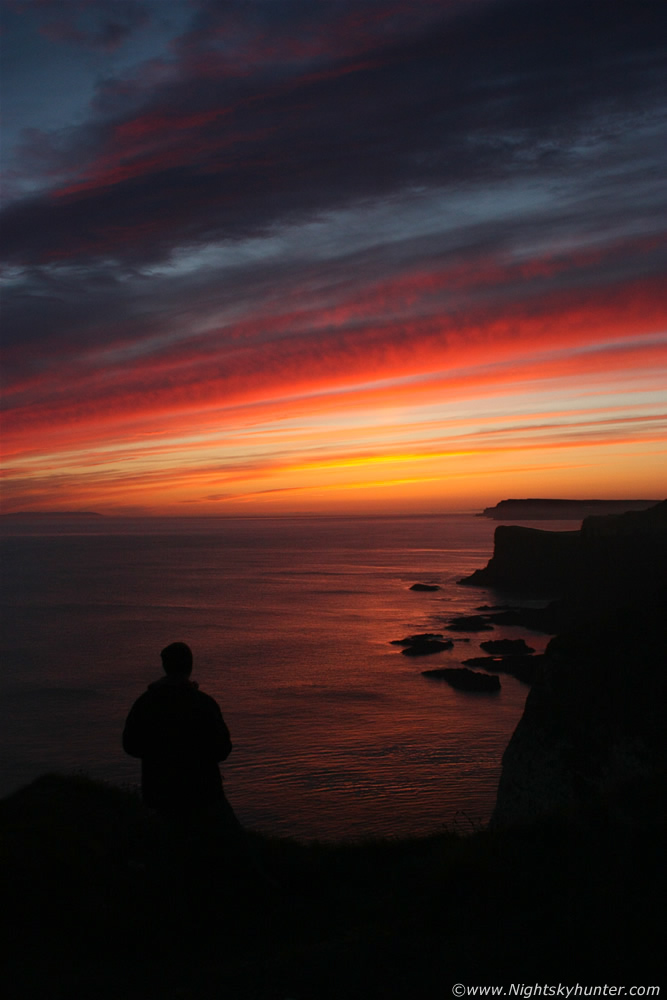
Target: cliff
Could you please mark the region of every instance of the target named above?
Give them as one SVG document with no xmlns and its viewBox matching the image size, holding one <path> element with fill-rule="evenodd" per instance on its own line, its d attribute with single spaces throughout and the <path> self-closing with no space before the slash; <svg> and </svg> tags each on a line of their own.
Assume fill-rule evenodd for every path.
<svg viewBox="0 0 667 1000">
<path fill-rule="evenodd" d="M 612 810 L 627 823 L 664 824 L 665 780 L 667 773 L 667 729 L 664 724 L 666 689 L 664 622 L 667 618 L 667 501 L 643 512 L 629 512 L 620 516 L 586 519 L 578 536 L 578 555 L 559 606 L 563 630 L 549 643 L 543 665 L 528 696 L 524 712 L 505 752 L 493 824 L 505 827 L 565 808 L 583 816 L 593 808 Z"/>
<path fill-rule="evenodd" d="M 468 577 L 459 581 L 461 584 L 494 587 L 512 592 L 538 596 L 560 595 L 565 589 L 569 581 L 578 573 L 580 560 L 581 536 L 579 531 L 555 532 L 515 525 L 501 525 L 496 528 L 494 535 L 494 552 L 486 567 L 475 571 Z"/>
<path fill-rule="evenodd" d="M 667 775 L 667 728 L 664 723 L 664 708 L 667 698 L 663 624 L 667 607 L 667 589 L 661 590 L 649 603 L 627 607 L 621 619 L 616 609 L 573 627 L 550 641 L 541 671 L 528 694 L 523 715 L 505 751 L 492 826 L 510 826 L 566 809 L 584 822 L 593 810 L 603 808 L 624 822 L 644 826 L 665 822 L 665 779 Z"/>
<path fill-rule="evenodd" d="M 591 603 L 602 605 L 612 600 L 616 603 L 641 593 L 650 593 L 664 573 L 667 556 L 667 501 L 663 501 L 645 510 L 627 512 L 620 515 L 594 516 L 585 519 L 578 531 L 556 532 L 516 525 L 499 525 L 494 532 L 494 553 L 486 566 L 458 582 L 465 585 L 491 587 L 527 596 L 563 596 L 574 617 L 580 609 L 588 609 Z"/>
</svg>

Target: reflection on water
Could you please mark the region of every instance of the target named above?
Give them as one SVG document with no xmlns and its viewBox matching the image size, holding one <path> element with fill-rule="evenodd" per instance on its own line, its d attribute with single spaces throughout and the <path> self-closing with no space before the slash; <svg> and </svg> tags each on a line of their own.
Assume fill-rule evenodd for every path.
<svg viewBox="0 0 667 1000">
<path fill-rule="evenodd" d="M 97 519 L 73 532 L 61 523 L 46 533 L 34 525 L 3 540 L 3 669 L 0 685 L 3 707 L 4 760 L 3 794 L 48 769 L 79 769 L 121 783 L 137 782 L 139 766 L 120 749 L 120 731 L 130 703 L 160 671 L 159 650 L 172 640 L 188 641 L 195 653 L 195 677 L 221 704 L 236 746 L 224 769 L 228 796 L 243 821 L 254 828 L 301 837 L 339 838 L 428 832 L 453 823 L 461 809 L 473 820 L 486 820 L 493 805 L 502 752 L 521 713 L 527 688 L 505 675 L 497 695 L 472 695 L 420 676 L 425 666 L 453 664 L 479 652 L 479 635 L 457 636 L 454 649 L 424 660 L 404 658 L 390 641 L 410 633 L 441 630 L 448 619 L 498 599 L 488 591 L 457 587 L 455 580 L 484 564 L 492 552 L 494 522 L 468 515 L 427 518 L 164 520 Z M 410 592 L 413 582 L 438 583 L 438 592 Z M 496 637 L 521 635 L 521 629 L 496 629 Z M 531 635 L 531 645 L 543 648 L 547 637 Z"/>
</svg>

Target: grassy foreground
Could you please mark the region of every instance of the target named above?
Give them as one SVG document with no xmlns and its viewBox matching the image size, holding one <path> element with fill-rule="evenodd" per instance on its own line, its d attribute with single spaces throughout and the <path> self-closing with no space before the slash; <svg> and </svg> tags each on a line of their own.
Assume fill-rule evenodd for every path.
<svg viewBox="0 0 667 1000">
<path fill-rule="evenodd" d="M 597 804 L 586 817 L 562 816 L 526 828 L 351 844 L 310 844 L 250 835 L 251 851 L 266 879 L 239 857 L 226 858 L 217 845 L 194 844 L 177 858 L 166 846 L 159 827 L 134 794 L 81 777 L 48 775 L 0 803 L 4 930 L 3 995 L 13 997 L 149 1000 L 222 1000 L 331 1000 L 451 997 L 453 985 L 569 984 L 661 985 L 658 970 L 665 938 L 662 925 L 664 820 L 655 807 L 661 788 L 631 791 L 651 803 L 649 822 L 639 819 L 644 812 Z"/>
</svg>

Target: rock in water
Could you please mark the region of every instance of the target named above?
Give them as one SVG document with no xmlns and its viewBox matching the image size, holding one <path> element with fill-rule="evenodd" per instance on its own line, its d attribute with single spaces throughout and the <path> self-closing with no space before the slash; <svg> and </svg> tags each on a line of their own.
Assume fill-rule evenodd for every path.
<svg viewBox="0 0 667 1000">
<path fill-rule="evenodd" d="M 447 625 L 448 629 L 456 631 L 468 631 L 472 632 L 493 630 L 493 626 L 490 622 L 488 616 L 476 615 L 458 617 L 450 621 Z"/>
<path fill-rule="evenodd" d="M 453 687 L 462 690 L 478 692 L 486 692 L 499 691 L 501 686 L 499 677 L 494 674 L 483 674 L 464 668 L 441 668 L 423 671 L 421 675 L 432 678 L 444 680 Z"/>
<path fill-rule="evenodd" d="M 401 651 L 403 655 L 410 656 L 428 655 L 453 648 L 453 641 L 449 639 L 445 639 L 439 634 L 425 634 L 421 635 L 415 635 L 402 640 L 394 641 L 394 644 L 404 645 L 406 647 Z"/>
<path fill-rule="evenodd" d="M 533 682 L 538 668 L 545 657 L 541 655 L 498 656 L 472 657 L 462 661 L 464 666 L 479 667 L 489 671 L 496 671 L 509 674 L 523 683 L 529 684 Z"/>
</svg>

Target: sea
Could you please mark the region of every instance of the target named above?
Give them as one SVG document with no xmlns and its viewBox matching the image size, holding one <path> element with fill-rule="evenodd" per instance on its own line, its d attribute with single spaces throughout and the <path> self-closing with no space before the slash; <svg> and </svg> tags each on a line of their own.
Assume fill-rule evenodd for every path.
<svg viewBox="0 0 667 1000">
<path fill-rule="evenodd" d="M 493 551 L 495 521 L 465 513 L 410 517 L 158 518 L 3 518 L 1 545 L 0 795 L 6 796 L 44 773 L 81 773 L 128 788 L 139 786 L 139 762 L 125 755 L 120 744 L 123 724 L 133 700 L 161 674 L 160 649 L 174 641 L 188 642 L 196 658 L 193 679 L 220 703 L 235 749 L 222 767 L 227 797 L 246 828 L 299 840 L 348 841 L 379 837 L 424 836 L 447 829 L 470 833 L 487 823 L 494 805 L 503 752 L 522 713 L 528 687 L 504 673 L 498 693 L 468 693 L 422 675 L 422 669 L 453 665 L 480 653 L 480 640 L 521 636 L 539 653 L 550 637 L 515 627 L 498 627 L 491 633 L 447 632 L 447 621 L 485 606 L 513 602 L 497 591 L 458 585 L 458 579 L 485 565 Z M 393 641 L 423 632 L 442 632 L 454 638 L 454 649 L 423 657 L 407 657 Z M 539 522 L 544 529 L 572 530 L 573 522 Z M 415 582 L 437 585 L 434 591 L 410 590 Z"/>
</svg>

